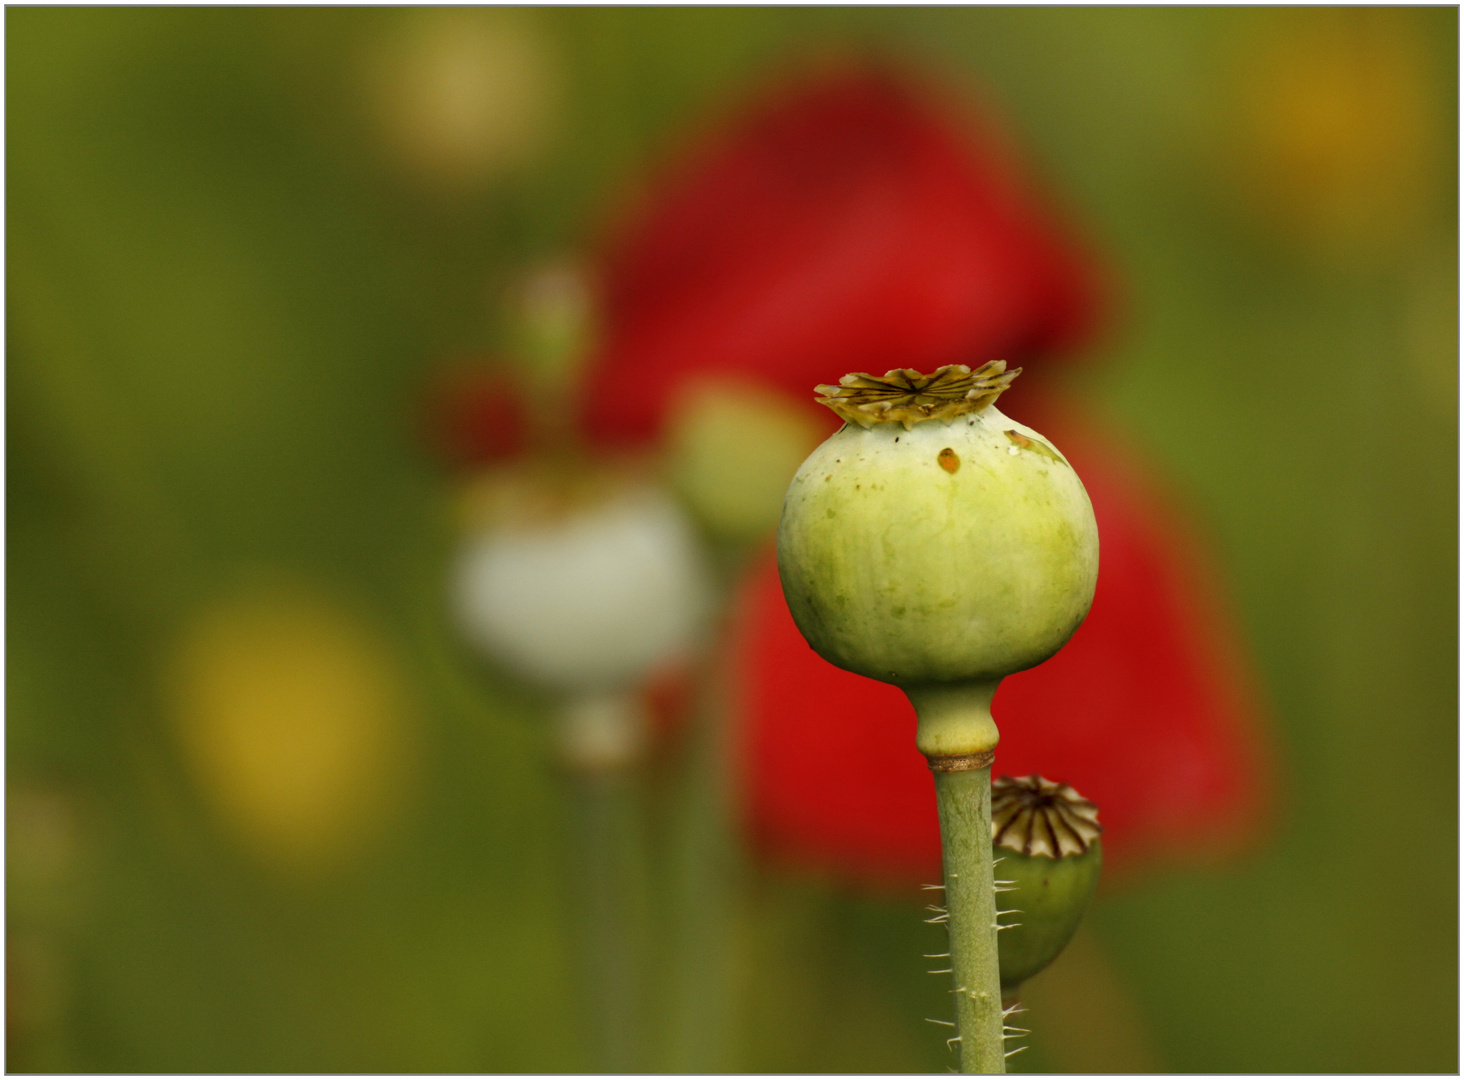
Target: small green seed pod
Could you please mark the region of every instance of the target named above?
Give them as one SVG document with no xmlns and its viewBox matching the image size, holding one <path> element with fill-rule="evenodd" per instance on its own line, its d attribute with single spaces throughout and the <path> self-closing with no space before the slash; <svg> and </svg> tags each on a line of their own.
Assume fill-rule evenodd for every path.
<svg viewBox="0 0 1464 1080">
<path fill-rule="evenodd" d="M 740 556 L 766 540 L 776 529 L 787 484 L 809 451 L 820 441 L 822 431 L 803 407 L 791 403 L 782 394 L 728 379 L 707 378 L 687 386 L 678 396 L 670 415 L 665 459 L 671 488 L 718 551 Z"/>
<path fill-rule="evenodd" d="M 1011 996 L 1019 985 L 1048 966 L 1072 938 L 1096 886 L 1103 861 L 1096 805 L 1083 799 L 1073 788 L 1034 776 L 1018 778 L 1001 777 L 992 782 L 992 830 L 1000 906 L 1010 911 L 999 939 L 1000 980 L 1004 996 Z"/>
</svg>

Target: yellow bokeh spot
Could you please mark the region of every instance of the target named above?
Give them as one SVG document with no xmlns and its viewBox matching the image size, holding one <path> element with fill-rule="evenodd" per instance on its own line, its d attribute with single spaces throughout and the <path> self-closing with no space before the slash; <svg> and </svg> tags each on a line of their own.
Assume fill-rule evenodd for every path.
<svg viewBox="0 0 1464 1080">
<path fill-rule="evenodd" d="M 1431 172 L 1439 169 L 1427 57 L 1404 12 L 1372 9 L 1311 9 L 1283 22 L 1281 31 L 1256 39 L 1242 58 L 1233 145 L 1242 186 L 1268 218 L 1326 249 L 1374 248 L 1397 239 L 1418 221 L 1430 195 Z"/>
<path fill-rule="evenodd" d="M 185 628 L 169 674 L 173 716 L 184 757 L 198 787 L 229 830 L 267 862 L 295 868 L 330 867 L 350 857 L 384 825 L 399 802 L 410 759 L 402 687 L 391 651 L 366 623 L 333 602 L 305 588 L 272 586 L 235 595 L 200 612 Z"/>
<path fill-rule="evenodd" d="M 388 150 L 408 173 L 431 189 L 460 190 L 470 188 L 503 171 L 528 163 L 544 148 L 554 125 L 560 95 L 558 66 L 548 42 L 527 14 L 499 9 L 460 8 L 425 8 L 401 13 L 367 59 L 366 90 Z"/>
</svg>

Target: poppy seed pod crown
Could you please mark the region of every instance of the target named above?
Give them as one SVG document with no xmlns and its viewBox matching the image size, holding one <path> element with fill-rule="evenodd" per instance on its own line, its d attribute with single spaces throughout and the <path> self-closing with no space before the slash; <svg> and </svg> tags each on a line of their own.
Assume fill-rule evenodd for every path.
<svg viewBox="0 0 1464 1080">
<path fill-rule="evenodd" d="M 1004 776 L 992 781 L 992 838 L 998 860 L 996 876 L 1005 901 L 1021 916 L 1001 938 L 1000 979 L 1004 992 L 1009 993 L 1050 964 L 1073 937 L 1095 888 L 1103 865 L 1097 807 L 1069 786 L 1034 775 L 1017 778 Z"/>
</svg>

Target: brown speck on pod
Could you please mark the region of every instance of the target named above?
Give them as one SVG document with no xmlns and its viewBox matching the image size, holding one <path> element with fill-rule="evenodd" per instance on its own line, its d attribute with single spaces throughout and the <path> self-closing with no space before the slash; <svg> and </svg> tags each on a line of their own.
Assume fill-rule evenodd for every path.
<svg viewBox="0 0 1464 1080">
<path fill-rule="evenodd" d="M 946 447 L 939 451 L 937 457 L 937 461 L 941 468 L 950 473 L 954 474 L 960 468 L 960 459 L 956 452 L 950 447 Z"/>
</svg>

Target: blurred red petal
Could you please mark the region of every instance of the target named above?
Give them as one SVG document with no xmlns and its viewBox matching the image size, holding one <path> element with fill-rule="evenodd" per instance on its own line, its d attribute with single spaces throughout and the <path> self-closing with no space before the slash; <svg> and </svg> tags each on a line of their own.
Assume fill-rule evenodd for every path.
<svg viewBox="0 0 1464 1080">
<path fill-rule="evenodd" d="M 463 362 L 446 368 L 435 376 L 426 394 L 421 421 L 425 441 L 432 452 L 451 467 L 466 469 L 510 458 L 524 450 L 527 443 L 527 421 L 521 393 L 516 382 L 507 374 L 481 363 Z"/>
<path fill-rule="evenodd" d="M 832 381 L 849 371 L 1022 359 L 1069 343 L 1087 330 L 1095 311 L 1095 282 L 1089 265 L 1032 199 L 1011 157 L 991 132 L 964 132 L 931 100 L 882 70 L 858 69 L 795 84 L 751 111 L 653 192 L 646 211 L 607 253 L 602 348 L 588 372 L 586 426 L 592 437 L 605 442 L 638 441 L 656 435 L 670 395 L 685 375 L 708 372 L 751 376 L 809 399 L 815 383 Z"/>
<path fill-rule="evenodd" d="M 1262 699 L 1210 559 L 1186 520 L 1144 480 L 1144 468 L 1113 439 L 1102 439 L 1072 415 L 1029 408 L 1023 413 L 1059 444 L 1085 482 L 1100 528 L 1100 577 L 1092 612 L 1067 646 L 1043 665 L 1005 680 L 993 706 L 1004 733 L 995 768 L 1015 776 L 1037 771 L 1071 783 L 1100 806 L 1109 864 L 1118 869 L 1152 857 L 1190 857 L 1219 854 L 1253 839 L 1274 794 L 1273 749 L 1264 740 Z"/>
<path fill-rule="evenodd" d="M 1042 425 L 1078 469 L 1093 500 L 1101 538 L 1100 574 L 1092 612 L 1069 644 L 1053 660 L 1004 681 L 993 706 L 1002 734 L 994 771 L 1014 775 L 1036 772 L 1071 784 L 1100 806 L 1108 865 L 1119 872 L 1145 859 L 1212 855 L 1247 840 L 1259 822 L 1270 788 L 1269 759 L 1260 742 L 1255 694 L 1195 543 L 1127 461 L 1066 418 L 1041 417 Z M 749 822 L 758 848 L 773 859 L 816 865 L 861 882 L 939 881 L 940 851 L 932 781 L 914 742 L 914 713 L 899 690 L 839 670 L 820 659 L 801 638 L 784 604 L 771 558 L 755 577 L 742 654 L 747 688 L 746 760 Z"/>
<path fill-rule="evenodd" d="M 770 555 L 749 583 L 753 591 L 742 655 L 742 682 L 747 712 L 743 722 L 746 812 L 755 850 L 771 861 L 824 869 L 859 882 L 940 882 L 941 855 L 933 784 L 923 756 L 915 748 L 915 717 L 907 700 L 897 688 L 834 668 L 815 653 L 797 630 L 784 602 L 774 560 Z"/>
</svg>

